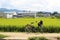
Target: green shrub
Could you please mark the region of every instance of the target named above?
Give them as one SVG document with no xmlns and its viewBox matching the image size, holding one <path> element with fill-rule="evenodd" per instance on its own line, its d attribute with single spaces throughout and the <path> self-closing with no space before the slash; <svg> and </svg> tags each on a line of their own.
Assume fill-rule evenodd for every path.
<svg viewBox="0 0 60 40">
<path fill-rule="evenodd" d="M 28 38 L 28 40 L 49 40 L 47 38 L 43 37 L 30 37 L 32 38 Z"/>
</svg>

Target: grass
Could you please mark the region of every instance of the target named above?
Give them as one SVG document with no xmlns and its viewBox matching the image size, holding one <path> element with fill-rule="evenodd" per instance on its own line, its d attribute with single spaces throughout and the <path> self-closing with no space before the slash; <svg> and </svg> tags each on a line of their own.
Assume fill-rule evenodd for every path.
<svg viewBox="0 0 60 40">
<path fill-rule="evenodd" d="M 28 38 L 28 40 L 49 40 L 47 38 L 43 37 L 32 37 Z"/>
<path fill-rule="evenodd" d="M 7 37 L 6 35 L 0 34 L 0 39 Z"/>
</svg>

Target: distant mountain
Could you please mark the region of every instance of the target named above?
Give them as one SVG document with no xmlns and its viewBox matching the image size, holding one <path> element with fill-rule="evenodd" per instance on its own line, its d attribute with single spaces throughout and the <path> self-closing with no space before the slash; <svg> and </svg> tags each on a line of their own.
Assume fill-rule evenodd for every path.
<svg viewBox="0 0 60 40">
<path fill-rule="evenodd" d="M 14 12 L 12 11 L 19 12 L 26 12 L 26 10 L 23 10 L 13 9 L 1 8 L 0 7 L 0 11 L 3 12 L 11 12 L 9 11 Z"/>
</svg>

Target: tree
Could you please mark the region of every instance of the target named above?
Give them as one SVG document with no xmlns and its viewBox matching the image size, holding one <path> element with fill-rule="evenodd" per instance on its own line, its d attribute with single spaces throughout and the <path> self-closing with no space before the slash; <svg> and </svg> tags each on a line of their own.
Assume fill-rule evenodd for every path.
<svg viewBox="0 0 60 40">
<path fill-rule="evenodd" d="M 56 10 L 52 15 L 58 14 L 58 12 Z"/>
</svg>

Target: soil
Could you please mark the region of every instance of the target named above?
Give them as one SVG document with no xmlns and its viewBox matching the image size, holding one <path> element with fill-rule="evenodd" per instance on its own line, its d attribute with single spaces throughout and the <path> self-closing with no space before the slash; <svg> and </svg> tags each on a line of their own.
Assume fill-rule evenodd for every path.
<svg viewBox="0 0 60 40">
<path fill-rule="evenodd" d="M 30 37 L 45 37 L 51 40 L 57 40 L 56 37 L 60 36 L 60 33 L 32 33 L 20 32 L 0 32 L 0 34 L 7 35 L 8 37 L 2 39 L 25 39 L 26 40 Z"/>
</svg>

